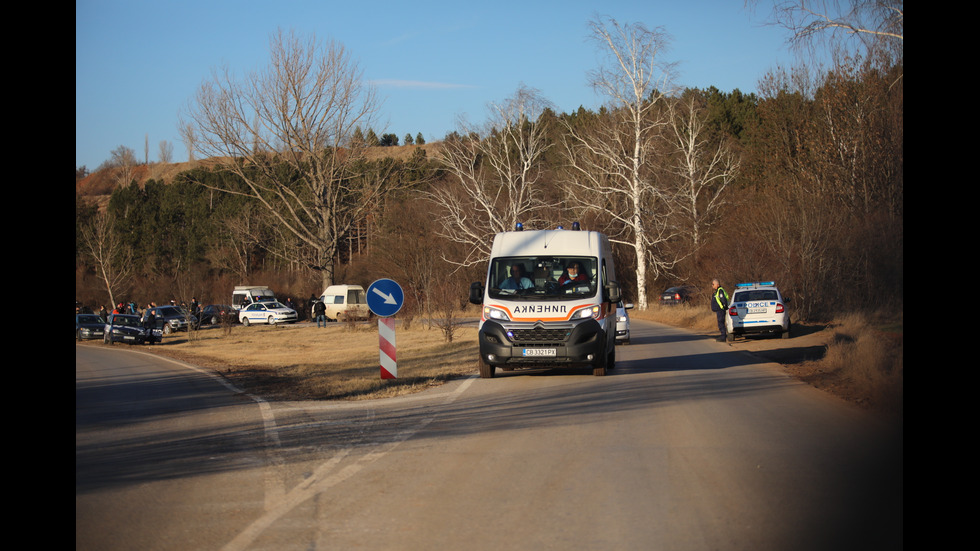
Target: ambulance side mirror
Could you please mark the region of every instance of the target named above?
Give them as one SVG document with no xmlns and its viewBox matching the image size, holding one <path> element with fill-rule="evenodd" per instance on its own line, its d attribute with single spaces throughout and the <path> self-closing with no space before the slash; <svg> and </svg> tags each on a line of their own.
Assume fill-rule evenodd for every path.
<svg viewBox="0 0 980 551">
<path fill-rule="evenodd" d="M 621 295 L 620 288 L 617 282 L 609 282 L 605 287 L 606 302 L 617 303 L 621 300 Z"/>
<path fill-rule="evenodd" d="M 483 303 L 484 288 L 481 282 L 475 282 L 471 284 L 469 294 L 469 301 L 470 303 L 478 305 Z"/>
</svg>

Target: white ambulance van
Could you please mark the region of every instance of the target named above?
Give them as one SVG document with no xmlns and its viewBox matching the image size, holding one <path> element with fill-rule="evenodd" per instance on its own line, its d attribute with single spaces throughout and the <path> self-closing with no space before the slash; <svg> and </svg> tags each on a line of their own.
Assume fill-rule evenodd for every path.
<svg viewBox="0 0 980 551">
<path fill-rule="evenodd" d="M 503 369 L 566 366 L 590 366 L 595 376 L 602 376 L 615 365 L 616 305 L 621 299 L 609 239 L 599 232 L 581 230 L 576 222 L 569 231 L 564 229 L 525 231 L 519 226 L 513 231 L 497 233 L 493 241 L 486 282 L 472 283 L 469 302 L 484 305 L 479 330 L 479 371 L 482 378 L 493 377 L 498 366 Z"/>
</svg>

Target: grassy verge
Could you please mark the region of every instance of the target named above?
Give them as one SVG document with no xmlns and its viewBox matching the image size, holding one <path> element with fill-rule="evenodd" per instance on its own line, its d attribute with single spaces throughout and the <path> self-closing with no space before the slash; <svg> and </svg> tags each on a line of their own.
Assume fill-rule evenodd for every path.
<svg viewBox="0 0 980 551">
<path fill-rule="evenodd" d="M 845 398 L 871 408 L 901 415 L 903 408 L 904 353 L 903 326 L 900 322 L 877 322 L 874 317 L 859 314 L 850 314 L 837 318 L 831 327 L 832 333 L 825 356 L 816 363 L 814 373 L 800 378 L 817 386 L 828 384 L 836 386 Z"/>
<path fill-rule="evenodd" d="M 476 332 L 470 328 L 461 329 L 452 343 L 446 342 L 442 331 L 415 323 L 409 331 L 399 327 L 396 331 L 397 379 L 381 380 L 379 363 L 379 337 L 376 323 L 331 324 L 326 328 L 311 326 L 268 327 L 260 326 L 202 330 L 165 340 L 164 345 L 151 348 L 154 352 L 212 369 L 249 392 L 272 399 L 302 400 L 361 399 L 380 398 L 416 391 L 474 371 L 477 354 Z"/>
</svg>

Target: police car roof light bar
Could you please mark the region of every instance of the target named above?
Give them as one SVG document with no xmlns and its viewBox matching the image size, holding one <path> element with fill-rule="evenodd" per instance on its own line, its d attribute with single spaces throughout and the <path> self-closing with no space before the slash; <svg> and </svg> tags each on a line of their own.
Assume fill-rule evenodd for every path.
<svg viewBox="0 0 980 551">
<path fill-rule="evenodd" d="M 756 282 L 738 283 L 735 287 L 740 287 L 763 286 L 774 286 L 774 281 L 764 281 L 760 282 Z"/>
</svg>

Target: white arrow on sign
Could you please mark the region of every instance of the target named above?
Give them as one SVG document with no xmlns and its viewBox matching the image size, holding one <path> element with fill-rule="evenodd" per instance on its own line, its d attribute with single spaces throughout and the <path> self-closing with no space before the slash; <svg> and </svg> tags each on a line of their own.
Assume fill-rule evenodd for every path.
<svg viewBox="0 0 980 551">
<path fill-rule="evenodd" d="M 382 293 L 377 287 L 373 288 L 373 292 L 380 296 L 385 300 L 385 304 L 398 304 L 393 296 L 394 295 Z"/>
</svg>

